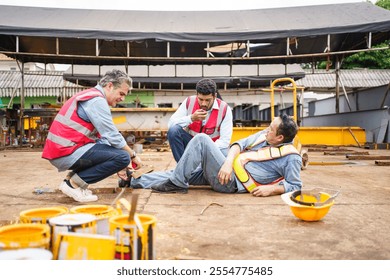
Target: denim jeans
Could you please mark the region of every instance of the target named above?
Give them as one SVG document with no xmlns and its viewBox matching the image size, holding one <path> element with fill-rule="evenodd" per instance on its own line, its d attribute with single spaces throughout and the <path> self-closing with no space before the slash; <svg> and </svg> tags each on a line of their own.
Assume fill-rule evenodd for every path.
<svg viewBox="0 0 390 280">
<path fill-rule="evenodd" d="M 173 174 L 173 170 L 168 170 L 170 171 L 158 171 L 150 173 L 144 174 L 140 177 L 136 178 L 133 178 L 131 182 L 131 187 L 136 189 L 141 188 L 145 189 L 149 189 L 153 186 L 158 185 L 164 182 L 169 179 L 172 175 Z M 205 179 L 203 175 L 203 171 L 201 169 L 197 168 L 191 175 L 190 179 L 189 180 L 189 185 L 210 185 L 210 183 Z"/>
<path fill-rule="evenodd" d="M 225 185 L 221 185 L 218 180 L 218 173 L 226 157 L 211 139 L 210 137 L 204 134 L 198 134 L 191 140 L 174 170 L 170 171 L 155 172 L 143 175 L 139 178 L 132 181 L 131 186 L 135 188 L 149 188 L 152 186 L 160 184 L 168 179 L 172 181 L 176 185 L 187 189 L 189 185 L 210 185 L 214 191 L 225 193 L 233 193 L 237 191 L 234 172 L 232 180 Z M 197 168 L 201 165 L 201 169 Z"/>
<path fill-rule="evenodd" d="M 191 140 L 193 137 L 188 133 L 179 125 L 174 125 L 168 129 L 167 138 L 175 160 L 178 162 L 183 154 L 188 144 Z"/>
<path fill-rule="evenodd" d="M 95 144 L 92 148 L 82 155 L 83 156 L 73 164 L 70 169 L 75 173 L 77 173 L 80 178 L 88 184 L 96 183 L 112 175 L 125 168 L 129 165 L 130 161 L 130 155 L 124 150 L 115 148 L 111 146 L 103 144 Z"/>
</svg>

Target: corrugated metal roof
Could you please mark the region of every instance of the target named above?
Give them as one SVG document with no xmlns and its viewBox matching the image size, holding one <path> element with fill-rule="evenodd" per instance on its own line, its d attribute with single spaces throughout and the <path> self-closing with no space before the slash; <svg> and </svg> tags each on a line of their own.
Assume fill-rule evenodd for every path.
<svg viewBox="0 0 390 280">
<path fill-rule="evenodd" d="M 390 84 L 390 69 L 366 69 L 352 70 L 346 69 L 344 70 L 340 70 L 340 79 L 341 83 L 340 86 L 344 85 L 344 87 L 349 88 L 366 88 L 377 87 Z M 297 81 L 296 84 L 299 86 L 303 86 L 307 88 L 316 89 L 314 88 L 323 89 L 330 89 L 335 88 L 336 84 L 336 74 L 334 70 L 329 71 L 323 70 L 316 70 L 313 74 L 311 70 L 307 71 L 305 77 Z"/>
<path fill-rule="evenodd" d="M 29 71 L 24 73 L 24 83 L 25 87 L 39 87 L 43 88 L 64 87 L 81 87 L 75 84 L 64 80 L 63 75 L 64 71 L 46 71 L 46 73 L 43 71 Z M 19 71 L 0 71 L 0 88 L 11 88 L 20 87 L 22 75 Z"/>
<path fill-rule="evenodd" d="M 241 10 L 238 0 L 237 11 L 148 11 L 124 10 L 119 6 L 114 10 L 105 10 L 83 9 L 27 7 L 0 5 L 0 50 L 21 61 L 28 62 L 105 65 L 113 65 L 120 61 L 130 64 L 146 65 L 153 64 L 189 64 L 232 63 L 257 64 L 260 60 L 269 63 L 280 63 L 312 62 L 316 57 L 320 59 L 328 45 L 327 38 L 331 36 L 329 56 L 367 48 L 367 34 L 371 33 L 370 42 L 374 46 L 390 38 L 390 11 L 368 2 L 302 6 L 264 9 Z M 228 44 L 249 42 L 249 48 L 235 49 L 225 53 L 205 52 L 207 48 Z M 23 52 L 17 52 L 15 36 L 20 36 L 20 43 L 23 47 Z M 99 55 L 93 46 L 96 39 L 99 40 Z M 290 49 L 286 50 L 287 41 Z M 53 42 L 58 39 L 57 46 Z"/>
<path fill-rule="evenodd" d="M 64 71 L 43 71 L 30 71 L 25 73 L 24 77 L 25 97 L 48 96 L 57 96 L 64 91 L 67 96 L 69 96 L 81 90 L 83 87 L 70 82 L 63 79 L 63 75 Z M 22 84 L 22 74 L 18 71 L 0 71 L 0 97 L 10 97 L 13 95 L 20 96 Z"/>
<path fill-rule="evenodd" d="M 25 97 L 50 96 L 56 96 L 64 94 L 70 96 L 85 88 L 63 79 L 64 71 L 46 71 L 46 75 L 44 71 L 30 71 L 25 74 Z M 340 70 L 341 82 L 340 86 L 344 85 L 347 88 L 366 88 L 383 86 L 390 84 L 390 69 L 364 69 L 360 70 Z M 313 73 L 307 70 L 305 77 L 296 81 L 297 86 L 303 86 L 308 89 L 334 89 L 336 84 L 336 76 L 335 71 L 317 70 Z M 0 97 L 20 96 L 21 92 L 21 73 L 18 71 L 0 71 Z"/>
</svg>

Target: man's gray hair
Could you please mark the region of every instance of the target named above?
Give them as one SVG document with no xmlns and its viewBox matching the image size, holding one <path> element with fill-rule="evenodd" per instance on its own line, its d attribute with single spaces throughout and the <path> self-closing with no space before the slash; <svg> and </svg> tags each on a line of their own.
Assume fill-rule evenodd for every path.
<svg viewBox="0 0 390 280">
<path fill-rule="evenodd" d="M 130 88 L 131 91 L 132 87 L 132 80 L 127 74 L 120 70 L 114 69 L 113 70 L 106 72 L 99 82 L 99 85 L 103 87 L 105 87 L 109 82 L 113 83 L 115 89 L 121 86 L 124 82 L 128 84 Z"/>
</svg>

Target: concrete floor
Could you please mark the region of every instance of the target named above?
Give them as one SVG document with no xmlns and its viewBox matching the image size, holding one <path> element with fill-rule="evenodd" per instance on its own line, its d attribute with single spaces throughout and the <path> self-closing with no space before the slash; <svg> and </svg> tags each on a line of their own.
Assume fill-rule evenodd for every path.
<svg viewBox="0 0 390 280">
<path fill-rule="evenodd" d="M 155 242 L 156 258 L 160 260 L 175 259 L 250 260 L 262 259 L 267 260 L 390 260 L 390 244 L 389 240 L 390 228 L 390 166 L 376 166 L 373 160 L 348 161 L 345 155 L 328 155 L 318 152 L 309 152 L 309 162 L 338 162 L 343 164 L 337 165 L 310 165 L 301 173 L 305 190 L 317 187 L 336 189 L 340 189 L 341 193 L 327 215 L 319 222 L 305 222 L 296 218 L 279 196 L 264 198 L 257 198 L 247 194 L 222 194 L 214 192 L 207 186 L 191 187 L 188 194 L 163 194 L 153 193 L 149 190 L 126 190 L 123 197 L 130 201 L 132 192 L 140 194 L 137 212 L 154 215 L 157 219 Z M 41 159 L 41 152 L 37 150 L 20 151 L 14 150 L 1 150 L 0 155 L 0 225 L 16 222 L 22 210 L 51 206 L 65 206 L 69 208 L 82 204 L 76 202 L 56 190 L 65 173 L 59 173 L 45 160 Z M 167 170 L 174 167 L 175 163 L 169 150 L 161 152 L 145 148 L 141 156 L 145 164 L 154 166 L 156 170 Z M 117 185 L 116 175 L 92 186 L 92 190 L 99 196 L 99 201 L 93 204 L 109 205 L 118 194 L 113 191 Z M 357 151 L 368 151 L 372 155 L 390 155 L 390 150 L 366 150 L 358 148 L 347 148 Z M 40 194 L 34 192 L 35 188 L 54 191 Z"/>
</svg>

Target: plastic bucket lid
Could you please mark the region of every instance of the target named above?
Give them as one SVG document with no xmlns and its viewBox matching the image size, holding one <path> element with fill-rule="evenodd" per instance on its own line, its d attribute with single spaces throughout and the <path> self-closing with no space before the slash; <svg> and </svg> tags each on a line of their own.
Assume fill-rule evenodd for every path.
<svg viewBox="0 0 390 280">
<path fill-rule="evenodd" d="M 80 206 L 77 206 L 70 209 L 70 213 L 75 213 L 91 214 L 95 216 L 97 221 L 97 232 L 98 234 L 109 235 L 109 224 L 108 219 L 111 217 L 119 214 L 119 211 L 111 206 L 103 205 L 84 205 Z"/>
<path fill-rule="evenodd" d="M 53 259 L 53 255 L 51 251 L 45 249 L 35 248 L 27 248 L 23 249 L 9 250 L 0 251 L 0 260 L 51 260 Z"/>
<path fill-rule="evenodd" d="M 91 214 L 67 214 L 55 217 L 49 219 L 49 225 L 66 226 L 75 226 L 80 225 L 87 224 L 96 220 L 95 216 Z"/>
</svg>

